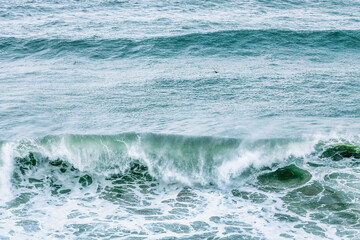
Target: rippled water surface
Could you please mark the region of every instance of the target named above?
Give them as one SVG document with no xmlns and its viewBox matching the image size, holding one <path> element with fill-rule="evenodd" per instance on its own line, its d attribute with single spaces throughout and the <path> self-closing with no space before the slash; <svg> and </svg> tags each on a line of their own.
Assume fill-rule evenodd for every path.
<svg viewBox="0 0 360 240">
<path fill-rule="evenodd" d="M 0 239 L 358 239 L 360 234 L 360 1 L 292 1 L 221 1 L 108 1 L 0 1 Z"/>
</svg>

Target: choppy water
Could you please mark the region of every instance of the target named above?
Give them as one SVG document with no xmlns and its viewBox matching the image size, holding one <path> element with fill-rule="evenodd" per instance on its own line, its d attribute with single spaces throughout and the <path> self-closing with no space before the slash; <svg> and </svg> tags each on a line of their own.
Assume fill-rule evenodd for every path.
<svg viewBox="0 0 360 240">
<path fill-rule="evenodd" d="M 0 1 L 0 239 L 358 239 L 360 233 L 360 1 L 221 1 L 39 1 Z"/>
</svg>

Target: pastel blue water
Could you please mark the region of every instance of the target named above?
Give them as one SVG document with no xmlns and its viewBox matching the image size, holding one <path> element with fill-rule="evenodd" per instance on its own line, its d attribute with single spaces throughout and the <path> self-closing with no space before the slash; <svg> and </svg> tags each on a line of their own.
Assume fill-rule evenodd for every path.
<svg viewBox="0 0 360 240">
<path fill-rule="evenodd" d="M 1 168 L 0 189 L 4 197 L 0 210 L 0 238 L 56 238 L 105 239 L 110 237 L 144 239 L 226 239 L 335 238 L 355 239 L 359 231 L 359 161 L 354 154 L 338 162 L 320 157 L 327 148 L 338 144 L 360 147 L 360 1 L 279 1 L 141 1 L 0 1 L 0 128 Z M 312 179 L 302 187 L 322 190 L 320 194 L 302 196 L 300 186 L 281 189 L 264 187 L 257 179 L 265 171 L 271 171 L 293 164 L 312 173 Z M 131 181 L 119 181 L 125 176 L 130 176 Z M 59 227 L 51 219 L 58 216 Z M 62 206 L 63 213 L 58 212 L 57 206 Z"/>
</svg>

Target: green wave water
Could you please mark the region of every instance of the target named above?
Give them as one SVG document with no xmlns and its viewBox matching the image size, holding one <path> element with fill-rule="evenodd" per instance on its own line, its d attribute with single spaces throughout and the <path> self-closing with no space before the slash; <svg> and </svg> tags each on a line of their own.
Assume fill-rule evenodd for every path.
<svg viewBox="0 0 360 240">
<path fill-rule="evenodd" d="M 294 139 L 272 139 L 252 141 L 244 141 L 240 139 L 230 138 L 197 137 L 174 135 L 144 134 L 127 133 L 113 136 L 83 135 L 72 135 L 52 136 L 14 143 L 5 143 L 13 146 L 10 152 L 3 151 L 3 155 L 9 155 L 17 159 L 24 159 L 34 167 L 38 161 L 45 162 L 65 161 L 81 171 L 88 171 L 92 173 L 101 173 L 105 175 L 118 174 L 124 174 L 135 164 L 139 164 L 147 168 L 151 176 L 166 183 L 202 184 L 200 185 L 219 184 L 229 179 L 229 175 L 239 175 L 248 168 L 254 166 L 258 168 L 286 158 L 292 154 L 302 155 L 311 149 L 311 141 L 305 142 Z M 305 147 L 304 152 L 299 151 L 296 147 Z M 248 153 L 257 155 L 247 159 Z M 229 164 L 234 165 L 231 170 L 227 169 Z M 263 158 L 261 163 L 255 158 Z M 235 164 L 238 169 L 234 168 Z"/>
<path fill-rule="evenodd" d="M 236 31 L 221 31 L 206 33 L 198 33 L 183 35 L 164 37 L 156 37 L 145 39 L 82 39 L 78 40 L 64 39 L 40 39 L 6 38 L 0 39 L 0 49 L 8 54 L 5 57 L 13 56 L 16 59 L 34 55 L 37 57 L 50 58 L 63 57 L 70 54 L 93 59 L 109 59 L 143 57 L 154 57 L 158 58 L 182 55 L 209 56 L 257 56 L 263 54 L 272 54 L 285 52 L 289 54 L 310 54 L 315 49 L 325 51 L 359 51 L 360 35 L 359 31 L 353 30 L 331 31 L 297 31 L 275 30 L 240 30 Z M 293 51 L 301 49 L 302 51 Z"/>
<path fill-rule="evenodd" d="M 98 216 L 105 206 L 111 205 L 114 212 L 105 216 L 113 223 L 123 226 L 122 230 L 104 226 L 106 236 L 116 236 L 115 231 L 125 237 L 130 229 L 139 225 L 123 225 L 127 218 L 117 219 L 127 213 L 145 223 L 146 227 L 132 234 L 139 237 L 150 235 L 161 236 L 176 233 L 185 234 L 191 238 L 214 237 L 221 233 L 211 230 L 214 226 L 223 225 L 227 230 L 220 234 L 232 234 L 233 225 L 238 225 L 236 232 L 242 234 L 234 236 L 263 237 L 272 237 L 272 232 L 267 235 L 253 224 L 229 221 L 240 213 L 231 212 L 246 203 L 250 219 L 263 213 L 253 212 L 252 207 L 263 206 L 265 213 L 276 204 L 277 208 L 271 216 L 272 225 L 281 227 L 286 222 L 286 229 L 304 229 L 306 236 L 353 238 L 358 234 L 358 214 L 359 187 L 358 169 L 360 165 L 358 154 L 360 145 L 358 140 L 328 138 L 298 139 L 268 139 L 252 141 L 230 138 L 196 137 L 175 135 L 145 134 L 127 133 L 113 136 L 77 135 L 50 136 L 42 138 L 11 143 L 3 141 L 1 151 L 2 172 L 10 179 L 1 178 L 1 191 L 11 194 L 0 199 L 4 202 L 4 209 L 13 210 L 25 207 L 30 207 L 26 214 L 36 220 L 27 221 L 21 220 L 21 224 L 26 224 L 28 232 L 41 234 L 44 224 L 30 211 L 45 199 L 53 199 L 65 209 L 69 208 L 67 219 L 90 218 L 94 214 Z M 90 223 L 75 225 L 69 224 L 65 221 L 60 235 L 47 234 L 51 237 L 99 235 L 101 230 Z M 220 213 L 206 206 L 211 203 L 206 198 L 212 195 L 214 202 L 222 199 L 214 191 L 228 196 L 230 202 L 226 203 L 225 213 Z M 104 202 L 88 216 L 81 214 L 89 208 L 85 203 L 94 198 Z M 76 209 L 69 205 L 69 199 L 85 202 Z M 196 221 L 206 210 L 216 215 L 207 217 L 200 221 Z M 53 214 L 51 208 L 52 202 L 48 202 L 50 209 L 37 211 Z M 249 235 L 242 233 L 242 228 L 254 231 Z M 332 158 L 336 153 L 344 156 L 341 160 Z M 159 198 L 163 200 L 160 205 L 150 202 Z M 180 218 L 183 223 L 179 225 L 175 220 Z M 331 235 L 332 230 L 337 228 L 335 235 Z M 16 212 L 6 216 L 16 217 Z M 282 236 L 292 236 L 283 232 Z M 228 208 L 230 203 L 235 209 Z M 199 236 L 198 226 L 202 232 Z M 103 221 L 95 218 L 95 222 Z M 293 234 L 301 233 L 293 230 Z"/>
</svg>

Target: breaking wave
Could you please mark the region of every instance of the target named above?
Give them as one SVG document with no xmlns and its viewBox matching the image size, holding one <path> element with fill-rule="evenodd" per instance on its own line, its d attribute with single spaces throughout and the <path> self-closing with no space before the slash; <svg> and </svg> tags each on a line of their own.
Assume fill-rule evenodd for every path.
<svg viewBox="0 0 360 240">
<path fill-rule="evenodd" d="M 45 163 L 52 166 L 60 166 L 58 171 L 67 171 L 61 169 L 62 161 L 66 165 L 83 172 L 105 175 L 120 174 L 128 174 L 136 166 L 147 170 L 150 176 L 163 183 L 180 183 L 188 185 L 198 184 L 203 185 L 213 184 L 218 185 L 227 184 L 239 177 L 250 168 L 259 169 L 277 162 L 288 161 L 293 157 L 301 158 L 310 154 L 319 146 L 319 141 L 312 139 L 307 140 L 297 139 L 271 139 L 249 140 L 230 138 L 198 137 L 175 135 L 125 133 L 111 136 L 103 135 L 69 135 L 47 136 L 42 138 L 12 142 L 3 142 L 1 148 L 1 160 L 4 171 L 1 181 L 3 183 L 9 180 L 15 164 L 38 167 Z"/>
</svg>

